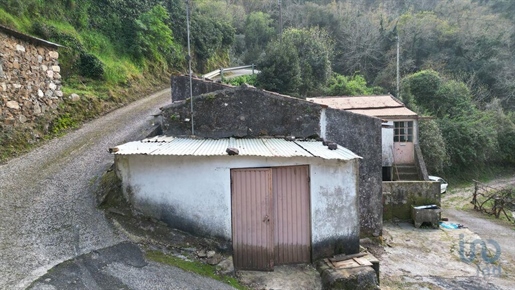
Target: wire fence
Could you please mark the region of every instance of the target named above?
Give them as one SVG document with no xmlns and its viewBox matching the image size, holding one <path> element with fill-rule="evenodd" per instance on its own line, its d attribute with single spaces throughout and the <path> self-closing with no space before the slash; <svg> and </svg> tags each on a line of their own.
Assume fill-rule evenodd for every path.
<svg viewBox="0 0 515 290">
<path fill-rule="evenodd" d="M 503 188 L 497 188 L 491 187 L 478 181 L 474 180 L 474 191 L 471 203 L 474 205 L 474 209 L 499 218 L 501 217 L 501 213 L 503 213 L 507 220 L 511 222 L 515 222 L 515 187 L 512 186 Z"/>
</svg>

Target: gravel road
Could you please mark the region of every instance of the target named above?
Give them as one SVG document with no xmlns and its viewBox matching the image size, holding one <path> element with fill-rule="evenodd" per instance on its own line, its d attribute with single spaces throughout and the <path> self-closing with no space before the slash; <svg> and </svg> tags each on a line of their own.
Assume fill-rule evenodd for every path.
<svg viewBox="0 0 515 290">
<path fill-rule="evenodd" d="M 122 243 L 127 239 L 115 230 L 105 217 L 102 211 L 97 209 L 92 187 L 96 180 L 110 165 L 113 159 L 106 149 L 128 141 L 140 139 L 147 134 L 154 120 L 151 114 L 159 113 L 159 107 L 166 105 L 170 99 L 170 90 L 166 89 L 110 113 L 85 125 L 63 137 L 55 139 L 29 153 L 0 166 L 0 289 L 24 289 L 50 269 L 64 261 L 101 249 Z"/>
</svg>

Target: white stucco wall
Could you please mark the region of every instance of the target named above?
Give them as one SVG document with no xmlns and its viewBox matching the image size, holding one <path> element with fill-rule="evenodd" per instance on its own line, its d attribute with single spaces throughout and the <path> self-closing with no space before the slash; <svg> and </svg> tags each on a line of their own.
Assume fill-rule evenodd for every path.
<svg viewBox="0 0 515 290">
<path fill-rule="evenodd" d="M 359 239 L 358 188 L 358 160 L 347 161 L 325 160 L 318 158 L 269 158 L 234 156 L 217 156 L 211 157 L 116 155 L 117 172 L 122 179 L 124 192 L 134 206 L 143 213 L 161 219 L 183 217 L 185 226 L 194 222 L 202 232 L 229 240 L 231 236 L 231 197 L 230 168 L 273 167 L 277 166 L 310 165 L 311 215 L 312 219 L 311 228 L 313 244 L 336 238 Z"/>
<path fill-rule="evenodd" d="M 393 165 L 394 161 L 394 155 L 393 157 L 394 151 L 393 147 L 394 135 L 394 124 L 391 120 L 386 123 L 383 123 L 382 132 L 382 166 L 385 167 L 390 167 Z"/>
</svg>

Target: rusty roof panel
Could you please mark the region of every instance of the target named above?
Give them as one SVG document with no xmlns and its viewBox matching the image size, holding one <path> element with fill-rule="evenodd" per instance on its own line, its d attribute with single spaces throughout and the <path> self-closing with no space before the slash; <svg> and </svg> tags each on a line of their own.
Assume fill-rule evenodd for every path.
<svg viewBox="0 0 515 290">
<path fill-rule="evenodd" d="M 398 101 L 391 96 L 387 95 L 383 96 L 362 96 L 346 97 L 330 97 L 308 98 L 307 100 L 320 104 L 323 104 L 333 108 L 346 110 L 351 109 L 367 109 L 378 108 L 401 107 L 405 107 L 402 103 Z"/>
<path fill-rule="evenodd" d="M 363 110 L 357 109 L 347 110 L 347 111 L 364 115 L 376 117 L 386 117 L 384 118 L 391 117 L 417 117 L 417 113 L 414 112 L 405 107 L 401 107 L 397 108 L 391 108 L 375 109 Z"/>
</svg>

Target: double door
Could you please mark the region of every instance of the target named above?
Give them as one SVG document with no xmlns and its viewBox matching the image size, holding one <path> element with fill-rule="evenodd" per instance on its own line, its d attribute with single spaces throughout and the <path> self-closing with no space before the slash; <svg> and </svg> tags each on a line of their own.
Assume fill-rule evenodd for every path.
<svg viewBox="0 0 515 290">
<path fill-rule="evenodd" d="M 301 263 L 309 263 L 311 250 L 310 215 L 309 166 L 292 166 L 286 167 L 235 169 L 231 170 L 232 212 L 233 261 L 236 269 L 261 270 L 273 270 L 273 265 Z"/>
</svg>

